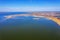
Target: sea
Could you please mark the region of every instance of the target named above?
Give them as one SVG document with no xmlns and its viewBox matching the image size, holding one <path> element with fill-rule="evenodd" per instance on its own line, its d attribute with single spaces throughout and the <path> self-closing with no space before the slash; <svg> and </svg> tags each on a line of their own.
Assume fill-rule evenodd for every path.
<svg viewBox="0 0 60 40">
<path fill-rule="evenodd" d="M 0 12 L 0 38 L 1 40 L 60 40 L 60 26 L 57 23 L 53 21 L 43 17 L 38 18 L 30 15 L 30 16 L 18 16 L 18 15 L 20 15 L 20 14 L 32 14 L 31 12 Z M 15 16 L 14 16 L 15 15 Z M 16 16 L 17 15 L 17 16 Z"/>
</svg>

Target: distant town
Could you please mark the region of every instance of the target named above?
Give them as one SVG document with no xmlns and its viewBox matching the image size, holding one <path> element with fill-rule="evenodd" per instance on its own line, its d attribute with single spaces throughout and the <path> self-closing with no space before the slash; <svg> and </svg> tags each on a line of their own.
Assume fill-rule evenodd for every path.
<svg viewBox="0 0 60 40">
<path fill-rule="evenodd" d="M 32 12 L 32 15 L 40 16 L 44 16 L 55 17 L 60 18 L 60 12 Z"/>
</svg>

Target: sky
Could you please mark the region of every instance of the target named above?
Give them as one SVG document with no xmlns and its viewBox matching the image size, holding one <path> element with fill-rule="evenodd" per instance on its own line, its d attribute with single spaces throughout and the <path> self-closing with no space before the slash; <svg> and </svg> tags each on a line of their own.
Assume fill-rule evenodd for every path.
<svg viewBox="0 0 60 40">
<path fill-rule="evenodd" d="M 0 0 L 0 12 L 23 12 L 21 11 L 25 12 L 36 11 L 60 11 L 60 0 Z"/>
</svg>

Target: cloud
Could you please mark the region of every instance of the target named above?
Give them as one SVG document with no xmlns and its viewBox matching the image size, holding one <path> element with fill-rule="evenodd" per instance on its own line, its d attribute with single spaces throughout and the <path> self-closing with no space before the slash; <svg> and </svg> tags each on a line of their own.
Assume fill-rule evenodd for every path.
<svg viewBox="0 0 60 40">
<path fill-rule="evenodd" d="M 60 11 L 60 7 L 34 7 L 33 6 L 32 11 Z"/>
<path fill-rule="evenodd" d="M 37 11 L 60 11 L 60 7 L 42 7 L 34 6 L 36 7 L 32 6 L 26 6 L 22 7 L 6 7 L 0 8 L 0 12 L 24 12 Z"/>
<path fill-rule="evenodd" d="M 32 8 L 27 6 L 28 7 L 6 7 L 0 8 L 0 12 L 26 12 L 27 11 L 28 12 L 29 10 L 30 12 Z"/>
</svg>

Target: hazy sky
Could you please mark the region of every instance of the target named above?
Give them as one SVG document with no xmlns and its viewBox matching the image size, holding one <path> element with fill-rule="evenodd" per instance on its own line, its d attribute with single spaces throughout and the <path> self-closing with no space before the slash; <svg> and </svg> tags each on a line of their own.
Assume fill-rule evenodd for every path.
<svg viewBox="0 0 60 40">
<path fill-rule="evenodd" d="M 21 11 L 60 11 L 60 0 L 0 0 L 0 12 L 15 12 L 18 11 L 16 12 Z"/>
</svg>

